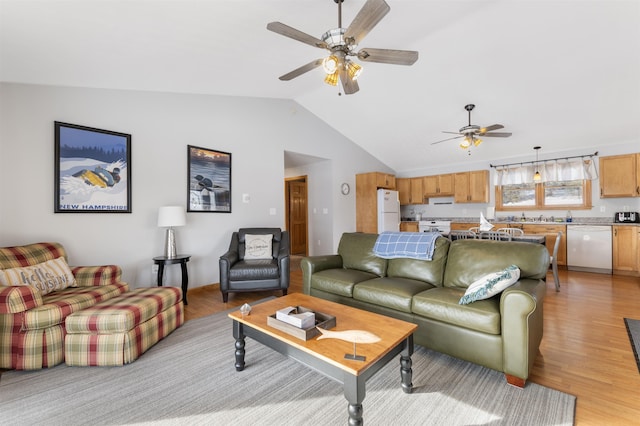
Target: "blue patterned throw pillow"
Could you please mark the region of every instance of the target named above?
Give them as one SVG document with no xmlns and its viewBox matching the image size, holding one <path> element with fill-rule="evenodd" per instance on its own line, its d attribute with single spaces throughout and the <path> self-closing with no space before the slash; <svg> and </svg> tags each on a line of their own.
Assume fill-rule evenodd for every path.
<svg viewBox="0 0 640 426">
<path fill-rule="evenodd" d="M 467 289 L 463 297 L 460 299 L 459 304 L 463 305 L 471 303 L 478 300 L 487 299 L 501 292 L 518 281 L 520 276 L 520 269 L 515 265 L 510 265 L 510 266 L 501 271 L 489 274 L 473 282 Z"/>
</svg>

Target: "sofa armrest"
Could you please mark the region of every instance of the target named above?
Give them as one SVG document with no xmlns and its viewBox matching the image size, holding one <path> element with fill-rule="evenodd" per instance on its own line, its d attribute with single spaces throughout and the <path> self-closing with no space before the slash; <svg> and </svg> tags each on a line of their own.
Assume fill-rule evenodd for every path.
<svg viewBox="0 0 640 426">
<path fill-rule="evenodd" d="M 311 277 L 313 274 L 326 269 L 339 269 L 343 268 L 343 261 L 341 255 L 334 255 L 316 256 L 306 257 L 301 260 L 301 266 L 303 273 L 303 294 L 310 294 L 311 281 Z"/>
<path fill-rule="evenodd" d="M 526 380 L 536 358 L 543 333 L 543 300 L 546 293 L 546 284 L 543 280 L 535 279 L 523 279 L 514 285 L 508 288 L 502 293 L 500 305 L 504 363 L 503 371 L 507 374 L 512 375 Z"/>
<path fill-rule="evenodd" d="M 13 314 L 26 311 L 43 305 L 42 296 L 38 290 L 30 286 L 0 286 L 0 314 Z"/>
<path fill-rule="evenodd" d="M 72 268 L 72 272 L 79 287 L 83 287 L 98 286 L 114 284 L 122 284 L 121 279 L 122 269 L 116 265 L 103 265 L 101 266 L 80 266 Z"/>
</svg>

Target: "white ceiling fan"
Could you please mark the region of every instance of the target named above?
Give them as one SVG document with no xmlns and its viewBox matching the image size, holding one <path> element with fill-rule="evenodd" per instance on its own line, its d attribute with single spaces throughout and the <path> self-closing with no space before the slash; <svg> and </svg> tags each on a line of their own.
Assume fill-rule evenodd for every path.
<svg viewBox="0 0 640 426">
<path fill-rule="evenodd" d="M 464 107 L 468 114 L 469 120 L 467 125 L 460 128 L 458 132 L 443 131 L 443 133 L 456 134 L 457 136 L 434 142 L 430 145 L 433 145 L 452 140 L 463 138 L 460 144 L 461 149 L 469 149 L 472 145 L 477 146 L 481 144 L 482 140 L 477 136 L 490 137 L 509 137 L 513 134 L 509 132 L 494 132 L 492 131 L 504 128 L 504 126 L 500 124 L 494 124 L 489 126 L 483 127 L 471 124 L 471 111 L 475 108 L 475 104 L 469 104 Z"/>
<path fill-rule="evenodd" d="M 266 29 L 312 46 L 328 50 L 330 52 L 328 57 L 316 59 L 290 72 L 279 77 L 280 80 L 288 81 L 322 65 L 326 74 L 324 82 L 334 86 L 340 81 L 346 95 L 356 93 L 359 89 L 357 79 L 363 68 L 350 58 L 355 57 L 362 61 L 402 65 L 411 65 L 418 60 L 418 51 L 366 48 L 356 51 L 356 47 L 360 42 L 390 10 L 389 5 L 383 0 L 368 0 L 347 28 L 342 27 L 342 0 L 333 0 L 338 6 L 338 27 L 327 31 L 319 39 L 280 22 L 270 22 Z"/>
</svg>

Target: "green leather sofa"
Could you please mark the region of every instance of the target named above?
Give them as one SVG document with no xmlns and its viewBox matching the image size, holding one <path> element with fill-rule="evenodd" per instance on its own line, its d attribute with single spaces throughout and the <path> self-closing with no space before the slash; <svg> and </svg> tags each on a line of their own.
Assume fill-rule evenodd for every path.
<svg viewBox="0 0 640 426">
<path fill-rule="evenodd" d="M 478 240 L 459 240 L 452 242 L 443 237 L 437 239 L 432 261 L 406 259 L 381 259 L 372 252 L 378 234 L 346 233 L 342 235 L 336 255 L 305 257 L 301 263 L 303 274 L 303 293 L 411 322 L 419 325 L 413 337 L 416 344 L 505 373 L 507 382 L 523 388 L 535 361 L 543 334 L 543 299 L 546 292 L 546 275 L 550 262 L 549 253 L 543 244 Z M 512 264 L 517 265 L 521 270 L 519 281 L 494 297 L 464 305 L 457 303 L 470 284 L 488 274 L 502 270 Z"/>
</svg>

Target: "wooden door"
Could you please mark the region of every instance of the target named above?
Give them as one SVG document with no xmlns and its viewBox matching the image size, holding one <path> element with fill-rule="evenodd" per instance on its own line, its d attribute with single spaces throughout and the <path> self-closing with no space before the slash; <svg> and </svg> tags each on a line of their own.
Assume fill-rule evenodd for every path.
<svg viewBox="0 0 640 426">
<path fill-rule="evenodd" d="M 307 187 L 306 178 L 299 180 L 292 180 L 287 182 L 288 202 L 288 229 L 290 236 L 290 244 L 291 254 L 307 256 L 307 231 L 308 227 L 307 222 Z"/>
</svg>

